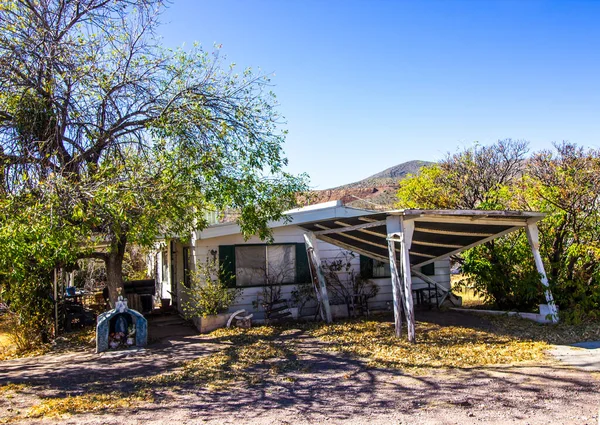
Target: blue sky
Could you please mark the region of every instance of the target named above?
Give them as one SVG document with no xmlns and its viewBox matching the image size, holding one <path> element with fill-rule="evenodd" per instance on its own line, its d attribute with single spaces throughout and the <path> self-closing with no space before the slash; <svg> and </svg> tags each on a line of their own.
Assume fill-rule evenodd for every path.
<svg viewBox="0 0 600 425">
<path fill-rule="evenodd" d="M 499 1 L 485 0 L 451 1 L 253 0 L 174 0 L 164 15 L 160 33 L 166 46 L 179 46 L 197 41 L 209 50 L 214 43 L 221 43 L 228 62 L 235 62 L 242 68 L 249 66 L 274 74 L 273 83 L 289 133 L 284 149 L 289 159 L 289 172 L 308 172 L 313 188 L 323 189 L 355 181 L 402 162 L 415 159 L 435 160 L 477 141 L 485 145 L 504 138 L 529 139 L 533 150 L 551 147 L 552 142 L 566 140 L 586 146 L 600 147 L 600 1 Z"/>
</svg>

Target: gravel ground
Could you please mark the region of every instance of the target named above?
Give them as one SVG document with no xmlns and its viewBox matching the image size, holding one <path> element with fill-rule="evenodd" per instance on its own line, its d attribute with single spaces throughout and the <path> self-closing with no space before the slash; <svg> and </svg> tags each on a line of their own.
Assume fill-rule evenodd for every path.
<svg viewBox="0 0 600 425">
<path fill-rule="evenodd" d="M 306 366 L 297 371 L 285 372 L 257 385 L 239 384 L 216 390 L 187 386 L 157 388 L 157 400 L 130 409 L 98 414 L 83 414 L 54 419 L 14 419 L 15 412 L 25 412 L 40 396 L 74 394 L 82 391 L 92 382 L 99 382 L 108 389 L 115 390 L 113 382 L 124 377 L 146 376 L 176 370 L 183 361 L 214 352 L 222 347 L 210 338 L 198 336 L 182 336 L 163 340 L 144 350 L 96 355 L 90 351 L 0 362 L 0 385 L 23 382 L 29 386 L 12 397 L 0 396 L 0 421 L 35 424 L 221 424 L 311 424 L 316 423 L 339 424 L 511 424 L 598 424 L 598 410 L 600 406 L 600 376 L 598 372 L 575 368 L 554 360 L 542 363 L 467 369 L 431 369 L 418 376 L 394 370 L 368 369 L 362 361 L 323 350 L 320 342 L 305 336 L 298 336 L 303 354 L 299 361 Z"/>
</svg>

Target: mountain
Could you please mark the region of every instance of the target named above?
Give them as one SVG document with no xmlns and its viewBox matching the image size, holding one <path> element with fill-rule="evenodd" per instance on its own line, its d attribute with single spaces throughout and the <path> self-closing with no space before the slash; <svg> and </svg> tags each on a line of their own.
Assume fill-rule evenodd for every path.
<svg viewBox="0 0 600 425">
<path fill-rule="evenodd" d="M 341 200 L 345 204 L 356 208 L 375 209 L 394 209 L 395 195 L 399 185 L 399 181 L 411 174 L 418 174 L 421 167 L 430 165 L 433 162 L 413 160 L 391 167 L 359 181 L 329 189 L 314 191 L 311 194 L 310 204 L 314 204 L 334 200 Z"/>
</svg>

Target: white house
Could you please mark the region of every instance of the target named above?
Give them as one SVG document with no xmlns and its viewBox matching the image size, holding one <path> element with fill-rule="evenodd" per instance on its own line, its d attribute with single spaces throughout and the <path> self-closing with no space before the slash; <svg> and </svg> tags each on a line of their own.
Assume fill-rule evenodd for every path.
<svg viewBox="0 0 600 425">
<path fill-rule="evenodd" d="M 543 266 L 538 259 L 536 222 L 544 217 L 541 213 L 512 211 L 420 210 L 375 211 L 351 208 L 336 201 L 285 212 L 286 219 L 271 223 L 273 241 L 269 245 L 255 236 L 245 241 L 236 223 L 215 224 L 193 234 L 189 241 L 167 240 L 154 259 L 159 296 L 170 299 L 180 309 L 184 287 L 195 264 L 214 260 L 235 275 L 234 285 L 244 290 L 230 312 L 241 309 L 254 313 L 254 317 L 259 320 L 265 316 L 259 304 L 267 280 L 282 282 L 281 297 L 293 303 L 293 292 L 300 285 L 313 282 L 318 290 L 320 285 L 323 310 L 329 310 L 328 295 L 321 274 L 320 261 L 329 262 L 352 251 L 351 271 L 361 274 L 379 288 L 377 295 L 369 301 L 369 310 L 394 310 L 397 331 L 399 335 L 401 306 L 405 310 L 409 326 L 409 339 L 414 340 L 414 324 L 413 303 L 435 299 L 438 304 L 448 298 L 455 300 L 450 293 L 450 277 L 449 256 L 522 228 L 526 228 L 540 274 L 544 275 Z M 314 309 L 307 314 L 314 314 Z"/>
<path fill-rule="evenodd" d="M 258 306 L 267 279 L 273 274 L 274 279 L 283 282 L 281 286 L 281 297 L 287 300 L 292 308 L 294 303 L 292 293 L 301 283 L 312 283 L 304 237 L 306 229 L 300 226 L 324 221 L 369 216 L 380 212 L 344 207 L 338 200 L 289 211 L 286 215 L 290 221 L 282 220 L 272 224 L 273 243 L 268 244 L 256 237 L 244 240 L 236 223 L 214 224 L 194 235 L 190 241 L 168 240 L 156 254 L 154 265 L 158 289 L 161 298 L 168 298 L 179 309 L 190 272 L 198 262 L 215 261 L 228 268 L 235 277 L 234 282 L 236 287 L 244 288 L 242 294 L 231 308 L 231 312 L 242 309 L 252 312 L 255 318 L 261 320 L 265 312 Z M 361 273 L 378 287 L 377 295 L 368 301 L 370 310 L 391 310 L 393 301 L 389 262 L 380 261 L 320 240 L 318 245 L 321 261 L 328 262 L 341 258 L 350 260 L 354 273 Z M 431 277 L 443 288 L 450 289 L 449 259 L 442 259 L 424 267 L 423 272 Z M 416 276 L 412 279 L 416 295 L 421 293 L 416 290 L 432 287 Z M 309 316 L 314 315 L 316 305 L 306 305 L 302 313 Z"/>
</svg>

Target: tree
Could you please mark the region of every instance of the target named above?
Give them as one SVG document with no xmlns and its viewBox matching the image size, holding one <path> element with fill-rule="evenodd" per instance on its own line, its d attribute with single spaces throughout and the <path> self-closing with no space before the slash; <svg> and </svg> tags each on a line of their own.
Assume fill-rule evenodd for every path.
<svg viewBox="0 0 600 425">
<path fill-rule="evenodd" d="M 548 214 L 540 224 L 540 249 L 555 299 L 561 308 L 563 318 L 578 321 L 590 316 L 596 316 L 600 302 L 600 181 L 600 150 L 586 149 L 570 143 L 556 144 L 553 150 L 542 150 L 527 158 L 526 142 L 503 141 L 485 148 L 476 147 L 448 156 L 438 164 L 401 183 L 398 194 L 400 207 L 442 208 L 515 209 L 539 211 Z M 501 308 L 514 309 L 532 308 L 540 298 L 541 290 L 537 273 L 533 267 L 530 250 L 523 231 L 490 242 L 465 252 L 461 258 L 463 271 L 467 275 L 472 286 Z"/>
<path fill-rule="evenodd" d="M 454 154 L 448 154 L 443 160 L 431 167 L 422 169 L 420 174 L 401 181 L 398 193 L 398 208 L 451 209 L 521 209 L 520 184 L 525 167 L 528 150 L 528 142 L 507 139 L 488 146 L 477 145 Z M 491 241 L 470 250 L 457 258 L 462 264 L 463 273 L 467 277 L 464 281 L 500 308 L 531 308 L 538 300 L 541 293 L 539 289 L 539 277 L 534 267 L 527 242 L 522 233 Z"/>
<path fill-rule="evenodd" d="M 596 315 L 600 306 L 600 193 L 600 151 L 596 149 L 585 149 L 571 143 L 563 143 L 554 146 L 554 150 L 544 150 L 533 155 L 527 166 L 527 177 L 524 181 L 524 201 L 530 208 L 545 212 L 547 216 L 542 225 L 541 250 L 546 259 L 548 275 L 558 304 L 567 311 L 571 320 L 578 321 L 590 315 Z"/>
<path fill-rule="evenodd" d="M 511 198 L 510 192 L 522 173 L 528 151 L 528 142 L 506 139 L 489 146 L 477 145 L 454 154 L 447 154 L 445 158 L 433 166 L 423 167 L 418 175 L 412 175 L 400 182 L 397 206 L 401 208 L 454 209 L 504 209 Z"/>
<path fill-rule="evenodd" d="M 305 188 L 304 177 L 295 177 L 283 171 L 287 162 L 282 150 L 285 133 L 280 131 L 275 96 L 268 91 L 270 80 L 247 69 L 238 74 L 233 66 L 225 67 L 216 47 L 211 55 L 196 45 L 189 51 L 161 49 L 155 34 L 163 5 L 161 0 L 0 0 L 0 167 L 2 174 L 0 189 L 4 196 L 4 206 L 14 212 L 32 209 L 46 220 L 42 239 L 23 242 L 46 244 L 48 239 L 75 249 L 75 255 L 62 261 L 91 257 L 102 259 L 106 265 L 109 290 L 113 300 L 122 282 L 122 263 L 127 243 L 150 244 L 159 233 L 182 234 L 205 225 L 204 214 L 207 210 L 239 209 L 242 232 L 268 237 L 267 221 L 280 218 L 283 210 L 295 204 L 295 193 Z M 11 227 L 15 218 L 4 213 L 1 226 Z M 52 255 L 53 266 L 62 260 Z M 32 260 L 25 252 L 20 261 Z M 102 251 L 93 248 L 105 244 Z M 5 270 L 5 276 L 16 277 Z"/>
</svg>

